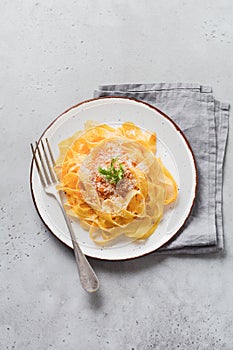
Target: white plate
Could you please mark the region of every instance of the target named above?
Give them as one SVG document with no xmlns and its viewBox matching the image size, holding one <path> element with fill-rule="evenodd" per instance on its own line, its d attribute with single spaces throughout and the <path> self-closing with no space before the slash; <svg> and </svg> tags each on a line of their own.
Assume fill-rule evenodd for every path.
<svg viewBox="0 0 233 350">
<path fill-rule="evenodd" d="M 53 151 L 56 158 L 58 155 L 58 143 L 71 135 L 78 130 L 83 130 L 85 120 L 91 120 L 101 123 L 119 123 L 130 121 L 157 134 L 157 156 L 161 158 L 165 165 L 175 178 L 179 188 L 178 201 L 167 209 L 162 220 L 153 235 L 143 241 L 132 241 L 124 237 L 115 244 L 107 247 L 98 247 L 89 237 L 88 232 L 82 229 L 78 223 L 73 222 L 73 227 L 79 242 L 84 253 L 88 256 L 101 259 L 112 260 L 120 260 L 138 257 L 154 251 L 169 241 L 180 229 L 184 224 L 190 213 L 195 199 L 197 182 L 197 172 L 194 157 L 190 146 L 179 128 L 170 118 L 154 107 L 143 102 L 127 98 L 109 97 L 105 98 L 98 98 L 83 102 L 69 109 L 52 122 L 52 124 L 46 129 L 41 137 L 49 139 Z M 55 200 L 46 195 L 43 190 L 35 167 L 32 161 L 31 172 L 31 189 L 34 202 L 37 210 L 42 220 L 55 236 L 68 246 L 72 247 L 71 240 L 64 220 L 59 207 Z"/>
</svg>

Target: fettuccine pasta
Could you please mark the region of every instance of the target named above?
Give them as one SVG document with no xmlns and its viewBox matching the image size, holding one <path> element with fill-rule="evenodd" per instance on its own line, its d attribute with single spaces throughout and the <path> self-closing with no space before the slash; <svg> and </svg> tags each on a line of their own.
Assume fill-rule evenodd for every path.
<svg viewBox="0 0 233 350">
<path fill-rule="evenodd" d="M 78 219 L 83 228 L 89 230 L 91 239 L 97 244 L 105 244 L 122 235 L 135 239 L 146 239 L 154 232 L 163 216 L 165 206 L 175 201 L 178 194 L 177 184 L 171 174 L 164 166 L 161 159 L 156 158 L 156 134 L 141 129 L 133 123 L 128 122 L 116 127 L 107 125 L 96 125 L 91 122 L 87 122 L 84 130 L 76 133 L 71 137 L 59 143 L 60 155 L 56 162 L 55 170 L 60 182 L 59 189 L 65 192 L 67 200 L 65 207 L 68 215 Z"/>
</svg>

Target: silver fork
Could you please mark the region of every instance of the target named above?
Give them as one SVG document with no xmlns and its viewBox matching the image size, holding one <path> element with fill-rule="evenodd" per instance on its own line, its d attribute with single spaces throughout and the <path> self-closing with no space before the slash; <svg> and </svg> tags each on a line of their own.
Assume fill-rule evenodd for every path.
<svg viewBox="0 0 233 350">
<path fill-rule="evenodd" d="M 82 251 L 77 241 L 70 221 L 67 215 L 63 206 L 64 193 L 56 189 L 56 185 L 58 185 L 58 181 L 55 173 L 53 169 L 55 162 L 49 142 L 46 137 L 46 147 L 44 144 L 42 138 L 38 143 L 37 141 L 35 149 L 31 143 L 32 153 L 43 188 L 46 194 L 54 197 L 57 201 L 61 209 L 67 225 L 71 238 L 74 250 L 75 257 L 79 273 L 81 284 L 84 289 L 88 292 L 93 292 L 97 291 L 99 287 L 99 283 L 98 279 L 96 275 Z"/>
</svg>

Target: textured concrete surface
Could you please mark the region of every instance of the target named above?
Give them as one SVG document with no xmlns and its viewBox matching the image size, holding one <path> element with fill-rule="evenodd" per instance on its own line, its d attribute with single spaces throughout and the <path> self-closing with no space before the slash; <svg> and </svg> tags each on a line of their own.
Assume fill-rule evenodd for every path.
<svg viewBox="0 0 233 350">
<path fill-rule="evenodd" d="M 196 82 L 212 86 L 217 99 L 233 104 L 233 21 L 233 4 L 231 0 L 216 1 L 208 0 L 141 1 L 105 0 L 70 1 L 58 0 L 39 1 L 23 0 L 8 1 L 0 0 L 0 111 L 1 133 L 0 171 L 1 175 L 0 206 L 0 349 L 56 349 L 146 350 L 151 349 L 162 350 L 233 349 L 233 295 L 232 172 L 232 127 L 229 135 L 224 178 L 224 220 L 226 249 L 222 255 L 165 257 L 147 256 L 136 260 L 121 262 L 106 262 L 90 259 L 100 279 L 101 289 L 97 294 L 88 295 L 80 288 L 72 251 L 59 242 L 42 224 L 33 206 L 29 189 L 29 170 L 31 158 L 29 143 L 37 139 L 52 120 L 64 110 L 82 100 L 92 97 L 93 90 L 100 84 L 129 82 Z"/>
</svg>

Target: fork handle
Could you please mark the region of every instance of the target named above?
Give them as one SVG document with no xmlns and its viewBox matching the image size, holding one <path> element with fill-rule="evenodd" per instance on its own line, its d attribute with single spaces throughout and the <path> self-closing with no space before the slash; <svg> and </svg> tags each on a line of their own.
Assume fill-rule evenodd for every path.
<svg viewBox="0 0 233 350">
<path fill-rule="evenodd" d="M 90 293 L 97 291 L 99 288 L 99 281 L 95 273 L 87 259 L 81 249 L 77 241 L 70 221 L 63 206 L 63 193 L 59 192 L 59 196 L 57 199 L 59 203 L 64 217 L 70 234 L 74 250 L 75 257 L 78 269 L 81 284 L 84 289 L 85 290 Z"/>
</svg>

